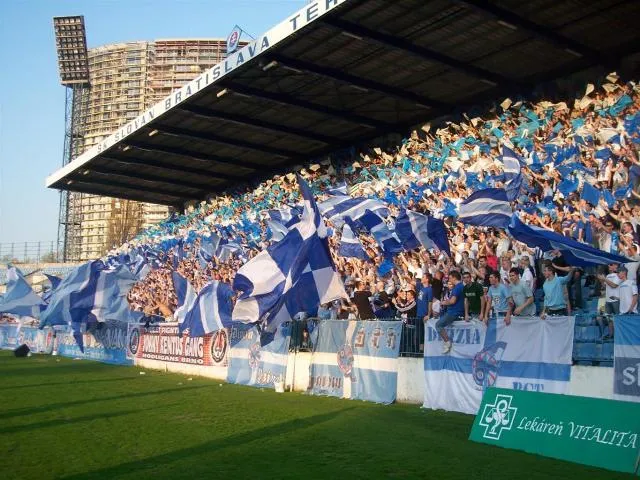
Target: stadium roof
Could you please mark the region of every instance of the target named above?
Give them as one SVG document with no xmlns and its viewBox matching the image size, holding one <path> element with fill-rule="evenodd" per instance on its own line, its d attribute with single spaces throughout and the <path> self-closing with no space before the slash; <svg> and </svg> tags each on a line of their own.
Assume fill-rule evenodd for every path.
<svg viewBox="0 0 640 480">
<path fill-rule="evenodd" d="M 201 198 L 251 178 L 274 172 L 387 133 L 404 133 L 411 126 L 514 91 L 528 92 L 535 86 L 596 65 L 615 67 L 621 59 L 640 50 L 640 2 L 615 0 L 498 0 L 490 1 L 420 0 L 321 0 L 311 3 L 167 98 L 46 179 L 48 187 L 171 205 Z"/>
</svg>

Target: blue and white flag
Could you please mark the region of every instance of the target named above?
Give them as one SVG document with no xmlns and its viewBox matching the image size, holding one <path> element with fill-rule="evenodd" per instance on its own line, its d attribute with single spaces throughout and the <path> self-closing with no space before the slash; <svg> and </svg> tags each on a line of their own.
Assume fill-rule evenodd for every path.
<svg viewBox="0 0 640 480">
<path fill-rule="evenodd" d="M 520 169 L 523 162 L 517 154 L 510 148 L 503 144 L 502 151 L 502 156 L 503 168 L 504 176 L 507 181 L 511 180 L 520 174 Z"/>
<path fill-rule="evenodd" d="M 364 249 L 358 237 L 357 238 L 349 225 L 346 222 L 343 227 L 340 245 L 338 253 L 341 256 L 347 258 L 357 258 L 363 260 L 369 261 L 370 258 Z"/>
<path fill-rule="evenodd" d="M 431 249 L 436 248 L 450 256 L 451 254 L 446 230 L 443 220 L 408 210 L 403 209 L 396 221 L 395 230 L 405 250 L 412 250 L 422 246 L 427 249 Z"/>
<path fill-rule="evenodd" d="M 285 237 L 288 232 L 288 230 L 285 226 L 278 222 L 274 220 L 266 220 L 266 223 L 271 233 L 271 240 L 276 242 L 281 240 Z"/>
<path fill-rule="evenodd" d="M 523 174 L 519 174 L 505 183 L 505 189 L 508 201 L 512 202 L 516 200 L 520 194 L 523 184 Z"/>
<path fill-rule="evenodd" d="M 258 327 L 251 325 L 234 324 L 229 330 L 230 343 L 227 382 L 237 384 L 259 387 L 274 388 L 275 384 L 285 381 L 290 337 L 290 328 L 283 326 L 277 330 L 273 336 L 273 340 L 267 345 L 261 345 L 261 335 Z"/>
<path fill-rule="evenodd" d="M 392 256 L 402 252 L 402 245 L 396 233 L 392 231 L 382 217 L 375 213 L 369 210 L 367 210 L 355 223 L 361 226 L 372 235 L 386 256 Z"/>
<path fill-rule="evenodd" d="M 262 322 L 263 333 L 273 334 L 279 325 L 292 319 L 297 313 L 304 312 L 314 316 L 319 305 L 338 299 L 348 298 L 339 275 L 336 271 L 328 247 L 326 227 L 321 217 L 310 189 L 304 180 L 298 175 L 298 181 L 304 202 L 304 210 L 300 221 L 293 226 L 282 240 L 261 252 L 239 269 L 234 279 L 233 289 L 242 292 L 236 303 L 233 313 L 233 320 L 248 323 Z"/>
<path fill-rule="evenodd" d="M 569 265 L 582 267 L 586 267 L 596 265 L 605 265 L 613 263 L 627 263 L 632 261 L 625 257 L 603 251 L 559 234 L 555 232 L 541 228 L 524 224 L 516 215 L 513 215 L 507 230 L 512 237 L 532 248 L 538 247 L 542 252 L 548 252 L 552 250 L 558 250 L 562 252 L 564 258 Z"/>
<path fill-rule="evenodd" d="M 380 200 L 361 197 L 335 196 L 319 204 L 318 207 L 323 216 L 339 227 L 345 222 L 345 218 L 355 221 L 359 220 L 368 210 L 376 213 L 382 217 L 387 217 L 389 213 L 387 206 Z"/>
<path fill-rule="evenodd" d="M 505 228 L 508 224 L 513 212 L 505 190 L 500 188 L 490 188 L 481 190 L 475 192 L 462 202 L 459 209 L 459 220 L 464 223 L 472 225 Z"/>
<path fill-rule="evenodd" d="M 193 304 L 192 308 L 188 311 L 184 320 L 179 326 L 180 333 L 189 328 L 189 337 L 200 337 L 205 335 L 231 326 L 232 322 L 231 318 L 233 307 L 232 296 L 233 298 L 233 292 L 230 286 L 226 283 L 215 281 L 211 281 L 204 286 L 197 296 Z"/>
<path fill-rule="evenodd" d="M 594 206 L 596 206 L 599 204 L 602 192 L 588 182 L 584 182 L 583 187 L 581 194 L 581 199 L 584 200 Z"/>
<path fill-rule="evenodd" d="M 210 236 L 203 236 L 201 240 L 199 253 L 201 257 L 206 263 L 211 262 L 219 246 L 221 239 L 219 235 L 215 232 L 211 232 Z"/>
<path fill-rule="evenodd" d="M 97 282 L 93 305 L 90 313 L 94 316 L 87 319 L 91 323 L 95 321 L 104 323 L 111 320 L 127 323 L 138 323 L 143 317 L 142 313 L 131 309 L 127 297 L 129 292 L 138 279 L 135 274 L 124 265 L 120 265 L 114 269 L 107 269 L 100 272 Z"/>
<path fill-rule="evenodd" d="M 242 247 L 238 243 L 234 242 L 229 242 L 225 241 L 224 244 L 222 241 L 221 243 L 216 251 L 216 256 L 220 261 L 225 262 L 233 258 L 233 256 L 242 253 Z"/>
<path fill-rule="evenodd" d="M 477 414 L 485 388 L 493 387 L 566 394 L 570 383 L 574 326 L 574 317 L 547 317 L 543 322 L 537 317 L 514 317 L 508 327 L 502 318 L 490 320 L 488 328 L 484 323 L 473 320 L 469 322 L 457 321 L 445 329 L 454 346 L 449 354 L 442 354 L 443 344 L 435 327 L 437 320 L 428 320 L 425 331 L 425 396 L 424 407 L 473 414 Z"/>
<path fill-rule="evenodd" d="M 370 321 L 336 321 L 326 320 L 319 323 L 315 345 L 311 361 L 310 378 L 310 392 L 316 395 L 327 395 L 343 398 L 364 400 L 387 404 L 392 403 L 396 400 L 398 368 L 398 359 L 402 326 L 402 322 Z"/>
<path fill-rule="evenodd" d="M 94 305 L 98 277 L 105 266 L 100 260 L 83 263 L 63 279 L 56 290 L 52 292 L 47 308 L 40 315 L 40 328 L 47 326 L 80 324 L 87 321 L 89 315 Z"/>
<path fill-rule="evenodd" d="M 62 280 L 62 278 L 44 273 L 45 277 L 48 279 L 51 284 L 51 290 L 55 290 L 58 287 Z"/>
<path fill-rule="evenodd" d="M 189 281 L 176 271 L 172 271 L 172 278 L 177 300 L 177 307 L 173 315 L 173 319 L 181 325 L 184 321 L 188 312 L 192 309 L 197 297 L 195 290 L 191 285 Z"/>
<path fill-rule="evenodd" d="M 272 210 L 268 210 L 268 214 L 271 219 L 283 225 L 288 228 L 293 224 L 298 222 L 302 213 L 302 208 L 298 206 L 290 207 Z"/>
<path fill-rule="evenodd" d="M 45 301 L 33 291 L 31 287 L 24 278 L 20 271 L 14 267 L 10 267 L 7 272 L 7 283 L 5 295 L 0 300 L 0 313 L 12 314 L 18 316 L 28 316 L 38 318 L 40 314 L 41 305 L 45 305 Z"/>
<path fill-rule="evenodd" d="M 330 195 L 346 196 L 348 195 L 347 186 L 346 182 L 341 182 L 343 183 L 327 188 L 324 192 Z"/>
<path fill-rule="evenodd" d="M 614 399 L 635 402 L 640 402 L 640 315 L 619 315 L 614 318 L 615 325 L 614 340 Z"/>
</svg>

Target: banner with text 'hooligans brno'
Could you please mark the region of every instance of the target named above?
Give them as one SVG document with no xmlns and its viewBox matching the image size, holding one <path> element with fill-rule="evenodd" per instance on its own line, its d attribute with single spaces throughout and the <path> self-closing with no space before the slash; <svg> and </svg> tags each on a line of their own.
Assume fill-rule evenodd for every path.
<svg viewBox="0 0 640 480">
<path fill-rule="evenodd" d="M 614 358 L 614 399 L 635 402 L 640 402 L 640 315 L 620 315 L 615 317 L 614 322 L 615 327 Z"/>
<path fill-rule="evenodd" d="M 83 352 L 78 343 L 70 326 L 54 327 L 56 334 L 54 348 L 60 356 L 79 358 L 114 364 L 131 365 L 132 361 L 127 358 L 127 323 L 115 321 L 110 321 L 90 327 L 89 331 L 82 331 Z"/>
<path fill-rule="evenodd" d="M 316 343 L 314 348 L 310 370 L 310 381 L 309 390 L 312 394 L 333 396 L 343 398 L 364 400 L 387 404 L 394 402 L 396 398 L 398 362 L 402 322 L 394 321 L 327 321 L 319 322 Z"/>
<path fill-rule="evenodd" d="M 187 334 L 180 334 L 178 323 L 164 323 L 147 326 L 134 324 L 129 325 L 128 345 L 127 352 L 128 357 L 136 360 L 140 359 L 210 367 L 217 367 L 221 370 L 212 373 L 215 378 L 226 379 L 226 370 L 228 363 L 228 331 L 224 329 L 199 337 L 192 337 Z"/>
<path fill-rule="evenodd" d="M 510 325 L 506 325 L 503 319 L 490 319 L 488 328 L 481 322 L 473 320 L 468 322 L 458 321 L 445 329 L 454 345 L 449 354 L 442 354 L 443 343 L 435 328 L 436 320 L 429 320 L 425 333 L 425 394 L 424 407 L 473 414 L 477 413 L 485 389 L 492 386 L 504 388 L 551 393 L 567 393 L 570 378 L 574 325 L 574 317 L 547 317 L 544 321 L 538 317 L 513 317 Z"/>
<path fill-rule="evenodd" d="M 261 347 L 260 334 L 258 328 L 252 325 L 237 323 L 230 330 L 230 339 L 229 364 L 227 378 L 227 382 L 237 384 L 259 387 L 274 388 L 276 383 L 285 381 L 291 330 L 289 324 L 285 323 L 278 328 L 272 341 Z"/>
</svg>

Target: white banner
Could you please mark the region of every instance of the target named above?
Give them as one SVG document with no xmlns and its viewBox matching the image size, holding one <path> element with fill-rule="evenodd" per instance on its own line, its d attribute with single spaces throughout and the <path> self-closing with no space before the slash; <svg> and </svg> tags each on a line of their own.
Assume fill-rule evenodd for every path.
<svg viewBox="0 0 640 480">
<path fill-rule="evenodd" d="M 436 320 L 430 320 L 425 331 L 425 394 L 424 407 L 472 414 L 476 414 L 485 388 L 492 386 L 514 389 L 552 393 L 566 393 L 569 385 L 572 355 L 574 324 L 574 317 L 547 317 L 544 321 L 537 317 L 514 317 L 508 327 L 502 319 L 490 321 L 489 327 L 478 321 L 456 322 L 445 329 L 454 345 L 449 354 L 442 354 L 443 343 L 435 328 Z"/>
</svg>

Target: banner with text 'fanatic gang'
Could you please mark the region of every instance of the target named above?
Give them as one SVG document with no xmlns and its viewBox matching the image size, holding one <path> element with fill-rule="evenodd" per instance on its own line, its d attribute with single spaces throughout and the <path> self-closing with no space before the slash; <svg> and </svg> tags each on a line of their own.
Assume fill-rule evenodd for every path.
<svg viewBox="0 0 640 480">
<path fill-rule="evenodd" d="M 424 407 L 473 414 L 477 413 L 484 391 L 491 386 L 513 389 L 551 393 L 567 393 L 569 384 L 571 368 L 574 322 L 574 317 L 547 317 L 544 321 L 538 317 L 513 317 L 510 325 L 506 325 L 503 319 L 491 319 L 488 327 L 477 321 L 457 321 L 445 329 L 453 345 L 452 351 L 444 355 L 442 341 L 435 327 L 436 320 L 429 320 L 425 329 L 425 354 L 424 359 L 425 381 L 425 394 Z"/>
<path fill-rule="evenodd" d="M 402 322 L 396 321 L 325 321 L 319 322 L 316 343 L 312 357 L 309 391 L 313 394 L 334 396 L 342 398 L 365 400 L 388 404 L 396 400 L 398 361 Z"/>
</svg>

